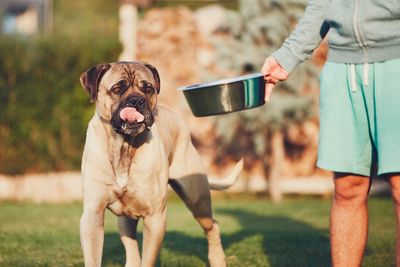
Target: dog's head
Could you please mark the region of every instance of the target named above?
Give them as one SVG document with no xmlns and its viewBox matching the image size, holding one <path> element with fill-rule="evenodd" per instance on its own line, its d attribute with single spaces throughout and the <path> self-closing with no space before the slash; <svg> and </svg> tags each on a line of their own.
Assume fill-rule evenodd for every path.
<svg viewBox="0 0 400 267">
<path fill-rule="evenodd" d="M 133 62 L 119 62 L 108 64 L 100 64 L 92 67 L 82 74 L 80 78 L 81 84 L 89 93 L 91 102 L 96 102 L 96 106 L 97 112 L 102 119 L 111 123 L 112 127 L 117 133 L 134 137 L 144 132 L 151 127 L 154 122 L 153 109 L 154 111 L 157 101 L 157 96 L 160 91 L 160 79 L 157 70 L 152 66 L 144 62 L 137 61 Z"/>
</svg>

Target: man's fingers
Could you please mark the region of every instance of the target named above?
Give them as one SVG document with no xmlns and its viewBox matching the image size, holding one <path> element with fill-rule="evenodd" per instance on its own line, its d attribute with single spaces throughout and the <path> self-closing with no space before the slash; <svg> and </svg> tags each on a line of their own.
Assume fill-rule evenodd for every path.
<svg viewBox="0 0 400 267">
<path fill-rule="evenodd" d="M 261 69 L 261 71 L 264 76 L 264 80 L 266 81 L 265 90 L 265 101 L 267 102 L 270 100 L 270 96 L 273 88 L 278 82 L 283 81 L 287 79 L 289 75 L 281 65 L 271 56 L 270 56 L 265 59 L 265 60 L 263 65 Z"/>
<path fill-rule="evenodd" d="M 266 82 L 275 84 L 279 82 L 280 80 L 281 82 L 281 80 L 277 78 L 270 75 L 266 75 L 265 77 L 264 75 L 264 79 Z"/>
<path fill-rule="evenodd" d="M 274 83 L 266 82 L 265 89 L 265 102 L 268 102 L 270 100 L 270 96 L 272 92 L 272 90 L 275 85 Z"/>
</svg>

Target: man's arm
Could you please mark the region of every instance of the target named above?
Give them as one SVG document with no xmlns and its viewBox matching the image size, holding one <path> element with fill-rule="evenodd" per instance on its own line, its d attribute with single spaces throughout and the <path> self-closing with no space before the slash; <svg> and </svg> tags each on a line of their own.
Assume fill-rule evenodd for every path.
<svg viewBox="0 0 400 267">
<path fill-rule="evenodd" d="M 304 14 L 295 29 L 285 41 L 280 49 L 274 52 L 272 56 L 283 68 L 287 73 L 291 73 L 297 65 L 309 58 L 315 49 L 323 39 L 329 30 L 329 25 L 324 22 L 325 17 L 325 13 L 329 5 L 330 0 L 309 0 Z"/>
<path fill-rule="evenodd" d="M 295 29 L 285 41 L 281 47 L 270 56 L 266 58 L 263 66 L 261 70 L 267 83 L 265 87 L 265 100 L 269 102 L 270 95 L 275 84 L 288 78 L 289 74 L 302 62 L 309 58 L 315 49 L 323 39 L 329 30 L 329 25 L 324 20 L 326 11 L 329 5 L 330 0 L 309 0 L 304 14 Z"/>
</svg>

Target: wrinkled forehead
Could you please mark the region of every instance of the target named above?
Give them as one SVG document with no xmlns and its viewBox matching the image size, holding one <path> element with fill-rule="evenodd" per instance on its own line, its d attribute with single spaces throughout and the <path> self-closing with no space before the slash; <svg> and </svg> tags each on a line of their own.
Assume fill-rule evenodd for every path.
<svg viewBox="0 0 400 267">
<path fill-rule="evenodd" d="M 110 69 L 106 72 L 101 81 L 101 84 L 107 86 L 113 85 L 123 79 L 125 79 L 133 83 L 136 83 L 144 80 L 149 81 L 154 84 L 155 81 L 152 73 L 150 69 L 149 69 L 141 63 L 137 62 L 119 62 L 117 63 L 112 63 Z"/>
</svg>

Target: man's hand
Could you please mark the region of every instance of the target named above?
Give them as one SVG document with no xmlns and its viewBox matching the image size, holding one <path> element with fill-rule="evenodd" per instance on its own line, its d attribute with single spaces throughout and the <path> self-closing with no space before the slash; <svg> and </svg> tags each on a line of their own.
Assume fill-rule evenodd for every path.
<svg viewBox="0 0 400 267">
<path fill-rule="evenodd" d="M 261 70 L 262 73 L 266 82 L 265 91 L 265 101 L 269 101 L 272 90 L 276 83 L 283 81 L 287 79 L 289 75 L 283 68 L 273 57 L 269 56 L 265 60 L 264 64 Z"/>
</svg>

